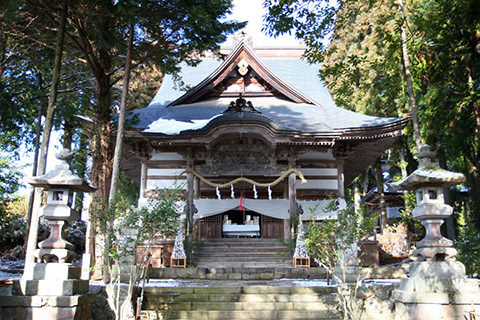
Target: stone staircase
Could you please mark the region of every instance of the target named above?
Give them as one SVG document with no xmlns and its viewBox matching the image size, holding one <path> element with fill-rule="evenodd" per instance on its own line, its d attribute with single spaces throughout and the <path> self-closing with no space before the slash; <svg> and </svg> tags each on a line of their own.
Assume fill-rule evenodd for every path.
<svg viewBox="0 0 480 320">
<path fill-rule="evenodd" d="M 202 245 L 194 251 L 193 258 L 194 264 L 198 267 L 257 267 L 288 267 L 292 265 L 292 260 L 287 248 L 276 239 L 246 238 L 222 238 L 220 239 L 208 239 L 202 240 Z"/>
<path fill-rule="evenodd" d="M 218 320 L 245 319 L 260 319 L 264 320 L 283 319 L 287 320 L 294 319 L 339 319 L 338 303 L 334 287 L 307 287 L 264 285 L 249 285 L 239 281 L 238 285 L 199 287 L 147 287 L 145 293 L 141 319 L 146 320 L 169 319 L 187 319 L 191 320 L 214 319 Z"/>
</svg>

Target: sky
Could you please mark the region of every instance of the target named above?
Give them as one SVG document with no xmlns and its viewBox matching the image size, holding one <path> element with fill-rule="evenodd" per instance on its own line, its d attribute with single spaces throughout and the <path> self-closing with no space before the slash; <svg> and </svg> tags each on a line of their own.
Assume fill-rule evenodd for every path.
<svg viewBox="0 0 480 320">
<path fill-rule="evenodd" d="M 290 35 L 284 35 L 274 38 L 268 36 L 261 32 L 263 24 L 263 16 L 267 13 L 267 9 L 263 7 L 263 0 L 234 0 L 233 3 L 232 18 L 240 21 L 248 21 L 247 26 L 242 30 L 252 37 L 254 46 L 296 46 L 299 44 L 299 40 Z M 233 38 L 233 34 L 228 38 L 227 43 L 231 42 Z"/>
<path fill-rule="evenodd" d="M 263 17 L 267 12 L 263 5 L 263 0 L 233 0 L 232 14 L 227 17 L 240 21 L 248 21 L 247 25 L 242 31 L 246 32 L 252 39 L 254 46 L 297 46 L 300 42 L 291 35 L 285 35 L 274 38 L 266 35 L 262 33 Z M 58 163 L 55 155 L 61 148 L 60 142 L 62 131 L 53 131 L 50 140 L 47 162 L 47 172 L 53 169 Z M 25 177 L 31 176 L 32 172 L 33 153 L 29 153 L 24 149 L 20 151 L 21 159 L 15 163 L 19 167 L 23 167 L 22 171 Z M 29 188 L 26 186 L 19 190 L 18 194 L 25 195 L 29 192 Z M 233 40 L 234 35 L 230 35 L 225 44 L 231 44 Z"/>
</svg>

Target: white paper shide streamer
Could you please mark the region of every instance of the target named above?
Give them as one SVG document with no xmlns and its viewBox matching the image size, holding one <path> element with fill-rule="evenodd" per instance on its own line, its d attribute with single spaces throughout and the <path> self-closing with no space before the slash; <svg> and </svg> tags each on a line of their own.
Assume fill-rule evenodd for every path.
<svg viewBox="0 0 480 320">
<path fill-rule="evenodd" d="M 216 193 L 218 200 L 221 200 L 221 195 L 218 187 L 216 187 Z"/>
<path fill-rule="evenodd" d="M 233 183 L 231 186 L 231 198 L 234 199 L 235 197 Z"/>
<path fill-rule="evenodd" d="M 257 190 L 255 185 L 253 185 L 254 199 L 257 199 L 258 197 Z"/>
<path fill-rule="evenodd" d="M 177 234 L 175 241 L 174 246 L 172 253 L 172 257 L 175 258 L 185 258 L 186 256 L 183 243 L 183 229 L 184 228 L 180 227 Z"/>
<path fill-rule="evenodd" d="M 272 191 L 270 186 L 268 186 L 268 196 L 269 200 L 272 200 Z"/>
</svg>

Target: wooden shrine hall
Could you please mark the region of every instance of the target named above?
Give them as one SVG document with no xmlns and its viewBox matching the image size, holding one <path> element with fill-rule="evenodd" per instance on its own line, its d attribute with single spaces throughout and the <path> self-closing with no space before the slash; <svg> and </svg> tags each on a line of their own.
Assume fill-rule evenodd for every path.
<svg viewBox="0 0 480 320">
<path fill-rule="evenodd" d="M 389 147 L 401 133 L 408 119 L 373 117 L 338 108 L 334 103 L 327 89 L 318 76 L 319 65 L 311 65 L 301 58 L 304 48 L 254 48 L 249 38 L 244 36 L 236 39 L 233 48 L 222 48 L 222 52 L 229 55 L 223 61 L 212 55 L 206 55 L 196 67 L 184 65 L 179 73 L 181 81 L 167 74 L 160 89 L 148 107 L 134 112 L 129 116 L 136 121 L 126 135 L 135 145 L 133 153 L 125 157 L 124 166 L 130 175 L 136 177 L 141 187 L 141 199 L 147 198 L 152 190 L 179 185 L 187 190 L 186 211 L 189 224 L 196 226 L 194 235 L 199 238 L 244 237 L 276 238 L 290 236 L 290 218 L 300 212 L 302 220 L 319 220 L 336 218 L 336 212 L 323 210 L 334 198 L 340 209 L 345 207 L 344 186 L 348 184 Z"/>
</svg>

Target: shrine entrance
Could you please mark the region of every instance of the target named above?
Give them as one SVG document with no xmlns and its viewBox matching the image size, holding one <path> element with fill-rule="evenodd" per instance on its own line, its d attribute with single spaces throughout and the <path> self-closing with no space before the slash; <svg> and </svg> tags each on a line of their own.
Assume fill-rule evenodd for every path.
<svg viewBox="0 0 480 320">
<path fill-rule="evenodd" d="M 197 221 L 197 232 L 196 234 L 198 239 L 231 238 L 257 238 L 276 239 L 284 237 L 284 220 L 268 216 L 249 210 L 232 209 L 219 214 L 203 218 Z"/>
</svg>

